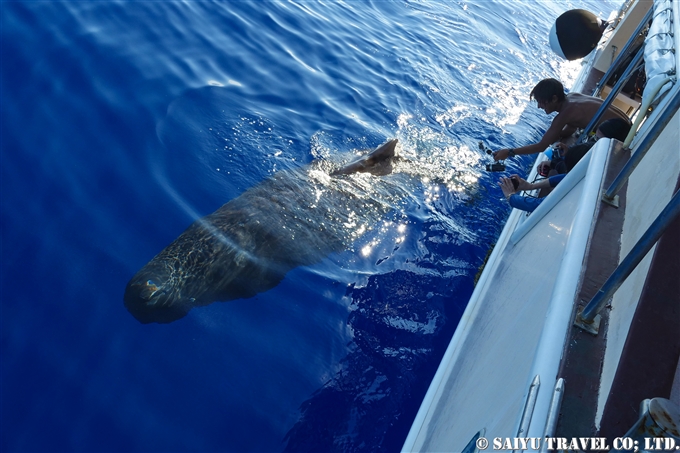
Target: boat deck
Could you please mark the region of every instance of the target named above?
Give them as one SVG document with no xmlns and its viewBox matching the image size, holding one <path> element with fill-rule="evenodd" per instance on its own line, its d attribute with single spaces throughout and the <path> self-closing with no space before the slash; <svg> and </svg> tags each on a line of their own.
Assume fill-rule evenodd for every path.
<svg viewBox="0 0 680 453">
<path fill-rule="evenodd" d="M 574 325 L 580 309 L 588 303 L 629 256 L 680 187 L 680 86 L 670 72 L 657 72 L 648 97 L 641 103 L 635 126 L 637 133 L 627 148 L 615 140 L 601 139 L 531 215 L 513 210 L 479 280 L 404 444 L 403 451 L 473 451 L 475 438 L 608 437 L 610 446 L 614 437 L 623 437 L 640 416 L 639 410 L 642 400 L 660 397 L 680 402 L 680 218 L 669 224 L 657 244 L 649 250 L 599 312 L 602 319 L 596 336 Z M 637 42 L 633 30 L 642 30 L 649 19 L 673 13 L 676 21 L 662 20 L 651 25 L 680 23 L 679 0 L 657 0 L 659 12 L 652 16 L 652 2 L 634 1 L 625 18 L 576 84 L 580 91 L 589 95 L 611 63 L 610 58 L 628 42 Z M 618 209 L 601 200 L 623 166 L 635 161 L 639 150 L 649 150 L 620 189 Z M 647 66 L 663 67 L 670 61 L 655 61 L 656 55 L 670 55 L 677 68 L 680 55 L 654 43 L 644 61 Z M 680 44 L 680 35 L 656 30 L 652 37 L 673 37 Z M 663 86 L 667 91 L 657 98 Z"/>
</svg>

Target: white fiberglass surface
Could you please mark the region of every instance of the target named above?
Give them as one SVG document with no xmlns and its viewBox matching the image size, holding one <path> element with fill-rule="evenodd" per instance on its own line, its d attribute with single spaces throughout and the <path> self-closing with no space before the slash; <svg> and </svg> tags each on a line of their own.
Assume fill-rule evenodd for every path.
<svg viewBox="0 0 680 453">
<path fill-rule="evenodd" d="M 514 437 L 527 389 L 528 378 L 549 301 L 583 187 L 581 181 L 572 191 L 515 245 L 509 245 L 503 252 L 481 291 L 479 305 L 474 317 L 465 327 L 450 364 L 441 364 L 447 367 L 447 374 L 442 380 L 413 445 L 413 450 L 432 451 L 460 451 L 478 430 L 486 428 L 486 437 Z"/>
<path fill-rule="evenodd" d="M 673 195 L 680 172 L 680 112 L 677 112 L 629 179 L 627 191 L 627 204 L 621 241 L 620 261 L 622 261 L 669 201 Z M 647 275 L 656 246 L 654 247 L 626 280 L 615 294 L 612 301 L 607 334 L 607 343 L 602 373 L 600 395 L 596 423 L 601 419 L 607 397 L 613 381 L 620 357 Z"/>
</svg>

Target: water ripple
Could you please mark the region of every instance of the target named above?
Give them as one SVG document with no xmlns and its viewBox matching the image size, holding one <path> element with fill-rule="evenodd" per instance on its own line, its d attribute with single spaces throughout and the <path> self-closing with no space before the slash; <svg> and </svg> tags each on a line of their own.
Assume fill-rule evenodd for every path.
<svg viewBox="0 0 680 453">
<path fill-rule="evenodd" d="M 497 176 L 481 171 L 488 158 L 476 145 L 483 139 L 490 147 L 515 146 L 540 136 L 549 119 L 528 102 L 528 92 L 537 81 L 549 75 L 570 82 L 579 66 L 561 63 L 547 48 L 547 29 L 565 6 L 561 2 L 463 1 L 178 2 L 134 1 L 2 2 L 2 212 L 3 448 L 14 451 L 168 451 L 394 451 L 400 448 L 421 399 L 472 290 L 474 276 L 509 211 L 496 186 Z M 293 269 L 277 287 L 251 298 L 196 308 L 183 320 L 167 325 L 141 325 L 124 309 L 122 292 L 131 276 L 198 218 L 286 173 L 305 175 L 280 204 L 300 219 L 327 219 L 345 247 L 315 265 Z M 329 170 L 358 157 L 390 138 L 398 138 L 400 160 L 389 177 L 357 175 L 331 182 Z M 584 0 L 573 5 L 606 14 L 612 3 Z M 529 161 L 517 159 L 510 169 L 523 172 Z M 303 231 L 271 221 L 269 227 Z"/>
</svg>

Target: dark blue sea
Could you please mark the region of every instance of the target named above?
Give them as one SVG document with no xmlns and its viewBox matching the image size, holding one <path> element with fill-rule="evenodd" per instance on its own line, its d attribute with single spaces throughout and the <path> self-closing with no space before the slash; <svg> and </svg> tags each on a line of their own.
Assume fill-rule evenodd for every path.
<svg viewBox="0 0 680 453">
<path fill-rule="evenodd" d="M 1 450 L 9 452 L 147 452 L 166 451 L 245 452 L 398 452 L 474 287 L 474 279 L 509 212 L 497 184 L 498 175 L 483 170 L 489 158 L 477 145 L 481 139 L 491 148 L 518 146 L 539 138 L 550 121 L 527 97 L 540 79 L 553 76 L 569 84 L 580 65 L 559 60 L 548 48 L 548 31 L 555 17 L 570 8 L 585 8 L 605 18 L 620 2 L 562 1 L 323 1 L 317 2 L 1 1 L 2 348 Z M 359 213 L 343 225 L 351 242 L 311 264 L 294 268 L 278 284 L 251 297 L 197 307 L 172 324 L 141 324 L 122 303 L 126 285 L 135 273 L 196 220 L 270 178 L 317 162 L 345 162 L 395 137 L 402 163 L 388 176 L 350 175 L 344 183 L 360 186 L 385 208 L 378 216 Z M 532 159 L 511 161 L 509 171 L 525 174 Z M 314 207 L 301 206 L 312 219 Z M 334 209 L 347 210 L 341 198 Z"/>
</svg>

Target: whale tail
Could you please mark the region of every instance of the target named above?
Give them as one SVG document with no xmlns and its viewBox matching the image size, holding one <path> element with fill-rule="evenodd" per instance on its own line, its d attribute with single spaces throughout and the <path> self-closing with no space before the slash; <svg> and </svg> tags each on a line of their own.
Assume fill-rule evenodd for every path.
<svg viewBox="0 0 680 453">
<path fill-rule="evenodd" d="M 392 173 L 392 160 L 395 156 L 395 149 L 398 139 L 392 139 L 365 156 L 356 161 L 346 165 L 332 172 L 330 176 L 345 175 L 360 172 L 370 173 L 377 176 L 383 176 Z"/>
</svg>

